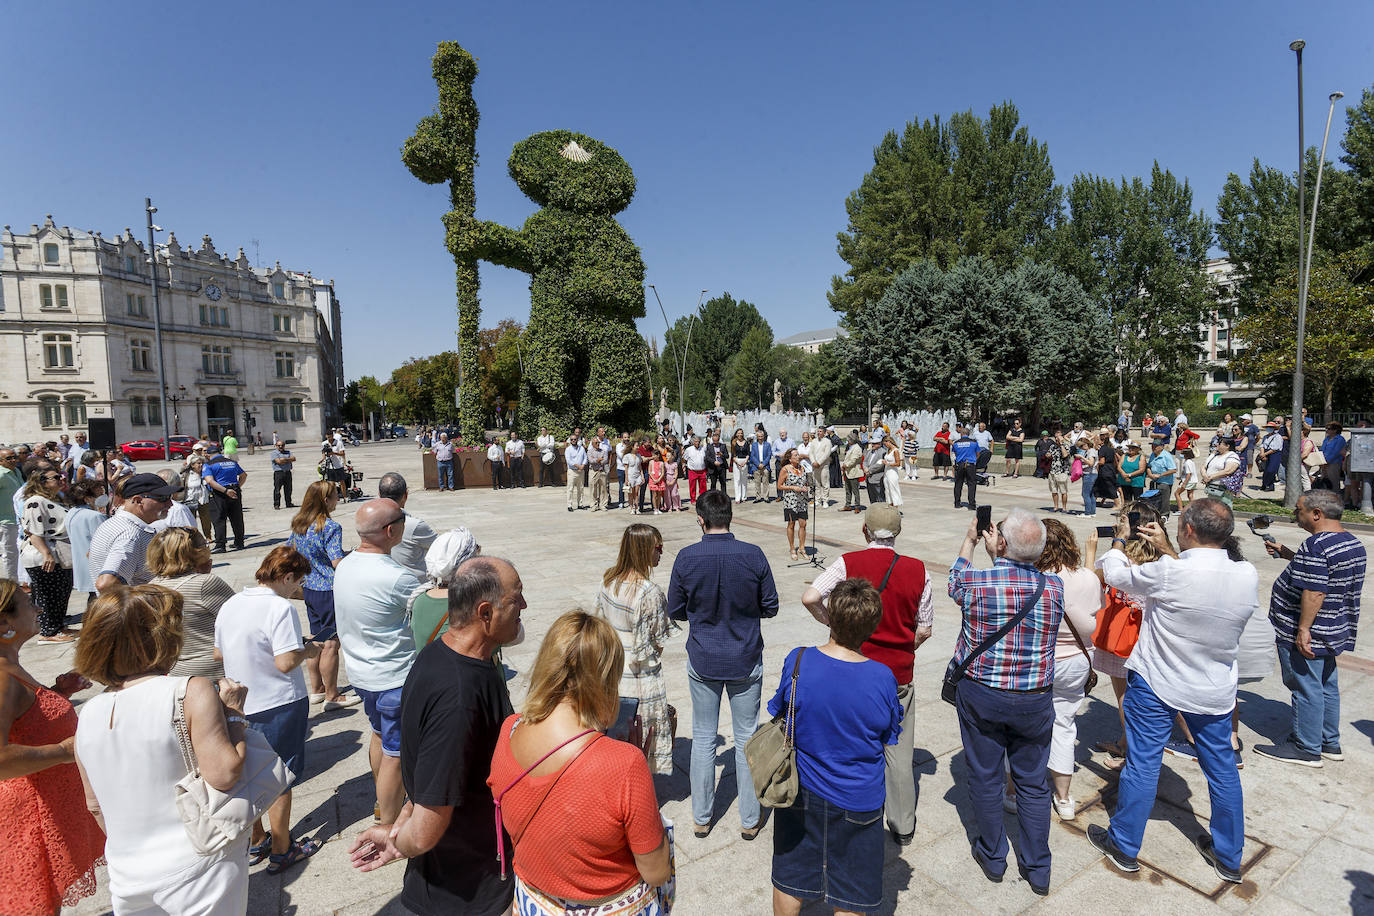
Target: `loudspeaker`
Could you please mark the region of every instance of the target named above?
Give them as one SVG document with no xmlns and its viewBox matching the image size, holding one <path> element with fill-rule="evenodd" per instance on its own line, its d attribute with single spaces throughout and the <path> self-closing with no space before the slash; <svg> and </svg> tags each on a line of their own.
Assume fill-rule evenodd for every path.
<svg viewBox="0 0 1374 916">
<path fill-rule="evenodd" d="M 117 447 L 115 425 L 115 420 L 111 418 L 89 418 L 87 431 L 88 435 L 88 447 L 92 449 L 113 449 Z"/>
</svg>

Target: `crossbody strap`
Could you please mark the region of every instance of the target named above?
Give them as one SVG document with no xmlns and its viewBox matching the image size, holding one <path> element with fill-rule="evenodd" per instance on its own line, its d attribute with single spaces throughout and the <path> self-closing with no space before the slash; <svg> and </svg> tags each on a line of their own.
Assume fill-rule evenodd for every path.
<svg viewBox="0 0 1374 916">
<path fill-rule="evenodd" d="M 494 798 L 494 814 L 498 859 L 501 869 L 501 878 L 504 882 L 506 876 L 504 846 L 502 834 L 504 828 L 502 812 L 502 802 L 505 795 L 534 769 L 564 747 L 595 731 L 594 729 L 586 729 L 556 746 L 524 770 Z M 576 761 L 601 735 L 589 742 L 564 766 L 545 792 L 528 820 L 522 833 L 526 832 L 545 800 L 561 778 Z"/>
<path fill-rule="evenodd" d="M 806 648 L 801 648 L 798 652 L 791 675 L 790 693 L 787 711 L 786 710 L 784 731 L 787 746 L 794 748 L 796 691 L 801 661 Z"/>
<path fill-rule="evenodd" d="M 954 676 L 956 680 L 962 677 L 969 666 L 980 656 L 1001 640 L 1022 621 L 1038 603 L 1044 591 L 1047 577 L 1037 572 L 1038 578 L 1036 587 L 1030 598 L 1010 620 L 978 645 L 955 669 Z"/>
<path fill-rule="evenodd" d="M 894 551 L 894 556 L 892 562 L 877 589 L 880 594 L 884 591 L 887 586 L 891 576 L 901 556 Z"/>
</svg>

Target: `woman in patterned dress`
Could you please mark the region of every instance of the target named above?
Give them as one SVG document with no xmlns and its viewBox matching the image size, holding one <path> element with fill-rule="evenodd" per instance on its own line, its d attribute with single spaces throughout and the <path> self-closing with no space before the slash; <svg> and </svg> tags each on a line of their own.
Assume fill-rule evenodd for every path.
<svg viewBox="0 0 1374 916">
<path fill-rule="evenodd" d="M 48 466 L 32 471 L 23 492 L 22 522 L 24 537 L 19 558 L 30 579 L 32 600 L 39 609 L 40 643 L 71 642 L 77 637 L 64 625 L 73 586 L 73 560 L 70 540 L 66 530 L 65 479 L 59 470 Z"/>
<path fill-rule="evenodd" d="M 640 715 L 646 729 L 654 729 L 646 753 L 651 773 L 671 774 L 673 768 L 672 755 L 673 735 L 660 660 L 663 641 L 672 628 L 666 609 L 666 597 L 662 589 L 651 580 L 652 569 L 658 566 L 663 552 L 663 537 L 654 526 L 638 523 L 627 526 L 623 535 L 616 564 L 606 571 L 596 602 L 596 612 L 610 623 L 620 638 L 625 654 L 625 663 L 619 687 L 620 696 L 638 698 Z"/>
</svg>

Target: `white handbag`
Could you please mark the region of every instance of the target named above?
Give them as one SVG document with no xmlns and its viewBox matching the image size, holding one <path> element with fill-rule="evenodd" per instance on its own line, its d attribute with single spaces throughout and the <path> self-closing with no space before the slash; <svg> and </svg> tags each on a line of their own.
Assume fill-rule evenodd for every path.
<svg viewBox="0 0 1374 916">
<path fill-rule="evenodd" d="M 188 772 L 174 787 L 175 802 L 191 845 L 197 854 L 206 856 L 218 853 L 244 834 L 288 787 L 292 774 L 259 731 L 250 727 L 245 728 L 246 755 L 241 775 L 230 792 L 222 792 L 209 785 L 200 774 L 184 714 L 184 699 L 188 678 L 182 678 L 176 689 L 174 724 Z"/>
</svg>

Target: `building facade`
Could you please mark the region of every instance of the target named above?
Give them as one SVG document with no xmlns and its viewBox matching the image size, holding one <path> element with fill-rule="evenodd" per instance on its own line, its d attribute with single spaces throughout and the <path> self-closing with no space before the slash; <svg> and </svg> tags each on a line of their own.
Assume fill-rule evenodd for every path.
<svg viewBox="0 0 1374 916">
<path fill-rule="evenodd" d="M 1252 407 L 1255 398 L 1264 394 L 1264 387 L 1239 379 L 1229 367 L 1229 359 L 1245 349 L 1245 342 L 1234 334 L 1234 323 L 1240 312 L 1235 293 L 1236 270 L 1228 259 L 1220 258 L 1206 261 L 1205 271 L 1218 292 L 1215 308 L 1203 316 L 1198 331 L 1200 354 L 1201 385 L 1208 407 Z"/>
<path fill-rule="evenodd" d="M 808 353 L 817 353 L 823 344 L 832 342 L 841 336 L 848 336 L 848 332 L 842 327 L 831 327 L 817 330 L 803 332 L 786 337 L 777 341 L 777 344 L 794 347 Z"/>
<path fill-rule="evenodd" d="M 114 418 L 118 442 L 161 438 L 163 420 L 148 252 L 129 229 L 109 240 L 94 232 L 55 226 L 51 216 L 25 233 L 0 232 L 0 442 L 35 442 L 86 429 L 89 417 Z M 331 283 L 281 268 L 254 269 L 240 248 L 235 258 L 217 252 L 208 235 L 197 249 L 182 249 L 173 232 L 157 249 L 156 267 L 169 430 L 176 433 L 218 438 L 230 431 L 241 437 L 259 430 L 266 442 L 274 430 L 287 440 L 316 441 L 339 420 L 344 383 L 340 304 Z"/>
</svg>

